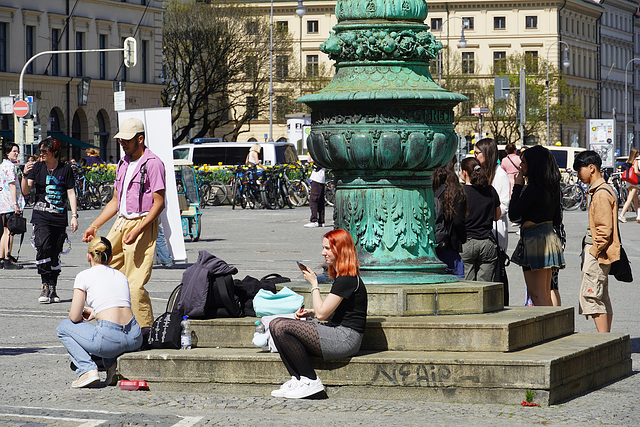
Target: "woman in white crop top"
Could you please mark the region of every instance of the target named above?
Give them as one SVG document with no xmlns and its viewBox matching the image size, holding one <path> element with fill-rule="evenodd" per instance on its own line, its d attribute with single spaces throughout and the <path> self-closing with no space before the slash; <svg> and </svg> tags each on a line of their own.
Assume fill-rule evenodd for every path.
<svg viewBox="0 0 640 427">
<path fill-rule="evenodd" d="M 92 354 L 103 358 L 103 363 L 107 370 L 106 385 L 113 385 L 117 382 L 116 367 L 116 360 L 121 354 L 139 349 L 142 343 L 141 329 L 132 313 L 128 281 L 124 274 L 108 266 L 112 252 L 111 243 L 105 237 L 96 237 L 90 242 L 87 259 L 92 268 L 80 272 L 76 277 L 74 284 L 74 292 L 68 319 L 63 320 L 57 328 L 58 336 L 69 353 L 76 368 L 77 379 L 71 385 L 75 388 L 85 387 L 100 380 L 96 363 L 91 358 Z M 88 322 L 95 319 L 96 327 Z"/>
</svg>

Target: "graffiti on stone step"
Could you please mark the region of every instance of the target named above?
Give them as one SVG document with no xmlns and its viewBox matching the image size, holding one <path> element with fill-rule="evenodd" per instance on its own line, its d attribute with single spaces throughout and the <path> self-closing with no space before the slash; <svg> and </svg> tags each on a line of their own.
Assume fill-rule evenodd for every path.
<svg viewBox="0 0 640 427">
<path fill-rule="evenodd" d="M 382 382 L 386 382 L 392 385 L 414 386 L 435 387 L 444 387 L 450 384 L 451 370 L 447 366 L 428 364 L 405 363 L 401 364 L 392 363 L 390 364 L 379 364 L 375 365 L 375 372 L 369 383 L 374 384 Z"/>
</svg>

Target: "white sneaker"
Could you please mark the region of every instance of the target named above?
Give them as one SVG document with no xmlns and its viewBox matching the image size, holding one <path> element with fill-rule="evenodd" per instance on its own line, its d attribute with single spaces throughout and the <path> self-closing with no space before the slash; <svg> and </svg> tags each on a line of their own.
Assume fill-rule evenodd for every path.
<svg viewBox="0 0 640 427">
<path fill-rule="evenodd" d="M 271 396 L 276 397 L 284 397 L 286 392 L 291 390 L 297 387 L 299 383 L 299 380 L 293 376 L 292 376 L 290 380 L 286 382 L 278 389 L 271 392 Z"/>
<path fill-rule="evenodd" d="M 624 216 L 619 215 L 618 217 L 618 221 L 622 223 L 626 223 L 627 222 L 626 218 L 622 217 Z"/>
<path fill-rule="evenodd" d="M 315 228 L 319 227 L 319 224 L 316 222 L 311 222 L 309 223 L 304 225 L 304 227 L 309 228 Z"/>
<path fill-rule="evenodd" d="M 309 378 L 302 376 L 298 382 L 296 387 L 285 391 L 283 397 L 288 398 L 296 399 L 309 397 L 322 391 L 324 391 L 324 387 L 322 383 L 318 377 L 316 380 L 310 380 Z"/>
<path fill-rule="evenodd" d="M 94 369 L 95 370 L 88 371 L 79 376 L 76 380 L 72 382 L 72 388 L 82 388 L 92 384 L 96 382 L 100 381 L 98 370 Z"/>
</svg>

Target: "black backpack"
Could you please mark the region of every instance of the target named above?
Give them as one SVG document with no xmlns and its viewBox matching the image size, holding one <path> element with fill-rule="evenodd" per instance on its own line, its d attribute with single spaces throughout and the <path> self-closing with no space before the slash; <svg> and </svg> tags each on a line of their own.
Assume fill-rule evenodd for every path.
<svg viewBox="0 0 640 427">
<path fill-rule="evenodd" d="M 290 279 L 282 276 L 276 273 L 272 273 L 260 279 L 255 278 L 251 276 L 246 276 L 243 280 L 234 279 L 234 291 L 239 300 L 241 308 L 246 316 L 255 317 L 255 312 L 253 308 L 253 299 L 261 288 L 270 291 L 275 294 L 277 291 L 276 284 L 290 282 Z"/>
<path fill-rule="evenodd" d="M 180 349 L 180 340 L 182 315 L 175 305 L 175 302 L 179 297 L 182 286 L 180 283 L 173 291 L 167 303 L 166 311 L 155 319 L 151 327 L 148 339 L 148 343 L 151 348 L 158 349 Z"/>
</svg>

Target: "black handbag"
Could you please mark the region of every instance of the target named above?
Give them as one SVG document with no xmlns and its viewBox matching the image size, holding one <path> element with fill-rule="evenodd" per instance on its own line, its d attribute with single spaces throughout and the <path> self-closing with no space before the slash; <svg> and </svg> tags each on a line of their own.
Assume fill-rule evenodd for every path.
<svg viewBox="0 0 640 427">
<path fill-rule="evenodd" d="M 620 259 L 612 263 L 610 268 L 609 275 L 612 275 L 619 281 L 628 283 L 633 281 L 632 271 L 628 257 L 624 248 L 620 244 Z"/>
<path fill-rule="evenodd" d="M 7 227 L 12 235 L 18 235 L 26 233 L 27 229 L 27 220 L 20 214 L 16 214 L 15 213 L 8 215 Z"/>
<path fill-rule="evenodd" d="M 180 349 L 180 343 L 182 314 L 177 308 L 175 303 L 179 296 L 183 284 L 179 284 L 173 291 L 167 303 L 166 311 L 155 319 L 150 329 L 148 340 L 149 346 L 154 349 Z"/>
</svg>

